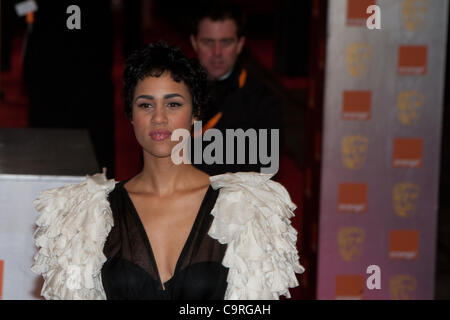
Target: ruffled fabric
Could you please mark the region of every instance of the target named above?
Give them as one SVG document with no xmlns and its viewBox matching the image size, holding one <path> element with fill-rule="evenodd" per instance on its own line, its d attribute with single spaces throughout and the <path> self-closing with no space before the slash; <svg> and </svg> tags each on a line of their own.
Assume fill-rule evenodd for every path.
<svg viewBox="0 0 450 320">
<path fill-rule="evenodd" d="M 232 173 L 210 177 L 211 185 L 214 189 L 221 189 L 215 205 L 211 213 L 214 218 L 208 234 L 219 242 L 228 244 L 222 264 L 229 269 L 225 299 L 239 300 L 252 299 L 279 299 L 280 294 L 290 298 L 289 289 L 298 285 L 295 273 L 304 273 L 304 268 L 300 265 L 298 253 L 296 248 L 297 232 L 290 224 L 290 220 L 296 207 L 292 202 L 286 189 L 281 185 L 271 180 L 272 174 L 246 173 Z M 104 173 L 90 176 L 82 183 L 44 191 L 34 203 L 36 208 L 41 214 L 36 223 L 38 227 L 35 233 L 35 240 L 39 250 L 35 256 L 32 271 L 43 276 L 44 284 L 41 293 L 46 299 L 84 299 L 93 300 L 106 298 L 101 279 L 101 269 L 106 259 L 103 253 L 103 246 L 113 225 L 113 217 L 107 197 L 110 191 L 114 189 L 115 181 L 106 179 Z"/>
<path fill-rule="evenodd" d="M 223 265 L 229 269 L 227 280 L 228 284 L 224 299 L 239 300 L 278 299 L 282 295 L 290 298 L 289 288 L 299 286 L 295 273 L 303 273 L 304 269 L 299 262 L 299 256 L 296 248 L 297 232 L 291 225 L 290 218 L 294 216 L 293 211 L 297 207 L 292 202 L 286 189 L 280 184 L 271 180 L 272 174 L 263 174 L 251 172 L 239 172 L 214 176 L 210 177 L 211 185 L 214 189 L 222 188 L 211 214 L 215 216 L 208 234 L 223 244 L 227 244 Z"/>
<path fill-rule="evenodd" d="M 81 183 L 43 191 L 34 202 L 35 207 L 41 214 L 36 222 L 38 227 L 34 235 L 36 244 L 40 248 L 35 256 L 32 271 L 43 276 L 44 282 L 41 295 L 47 299 L 83 299 L 94 300 L 106 298 L 101 280 L 101 268 L 106 259 L 103 253 L 103 247 L 107 237 L 113 225 L 113 219 L 107 196 L 110 191 L 114 189 L 115 183 L 114 179 L 108 180 L 104 173 L 86 177 L 85 181 Z"/>
</svg>

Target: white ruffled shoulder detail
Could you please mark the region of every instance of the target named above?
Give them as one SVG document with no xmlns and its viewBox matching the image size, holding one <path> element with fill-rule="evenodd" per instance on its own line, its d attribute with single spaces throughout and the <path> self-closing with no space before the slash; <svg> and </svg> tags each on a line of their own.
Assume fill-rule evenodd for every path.
<svg viewBox="0 0 450 320">
<path fill-rule="evenodd" d="M 280 294 L 290 298 L 289 288 L 299 286 L 295 273 L 304 273 L 304 268 L 300 265 L 298 253 L 296 248 L 297 232 L 291 225 L 290 218 L 294 216 L 293 211 L 297 207 L 292 202 L 286 189 L 280 184 L 270 179 L 274 174 L 263 174 L 252 172 L 239 172 L 219 175 L 210 177 L 211 186 L 215 189 L 221 189 L 211 214 L 215 216 L 208 234 L 223 244 L 228 244 L 222 264 L 229 269 L 227 280 L 228 284 L 224 299 L 240 300 L 279 299 Z"/>
<path fill-rule="evenodd" d="M 114 179 L 108 180 L 104 173 L 86 177 L 84 182 L 43 191 L 34 202 L 35 207 L 41 214 L 36 222 L 38 227 L 34 235 L 36 244 L 40 248 L 34 257 L 32 271 L 43 276 L 44 282 L 41 295 L 47 299 L 106 299 L 101 280 L 101 268 L 106 259 L 103 253 L 103 247 L 107 237 L 113 225 L 113 217 L 107 198 L 108 193 L 114 189 L 115 183 Z"/>
</svg>

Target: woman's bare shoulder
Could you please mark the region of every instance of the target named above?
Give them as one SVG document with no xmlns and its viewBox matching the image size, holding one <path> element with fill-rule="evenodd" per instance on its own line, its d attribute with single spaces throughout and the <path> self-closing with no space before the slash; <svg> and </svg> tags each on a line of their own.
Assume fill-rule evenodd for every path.
<svg viewBox="0 0 450 320">
<path fill-rule="evenodd" d="M 201 189 L 209 187 L 210 183 L 210 176 L 206 173 L 194 167 L 193 169 L 192 176 L 192 181 L 194 188 L 199 188 Z"/>
<path fill-rule="evenodd" d="M 137 193 L 139 193 L 140 187 L 138 176 L 139 175 L 137 175 L 133 177 L 123 181 L 122 183 L 122 187 L 130 194 Z"/>
</svg>

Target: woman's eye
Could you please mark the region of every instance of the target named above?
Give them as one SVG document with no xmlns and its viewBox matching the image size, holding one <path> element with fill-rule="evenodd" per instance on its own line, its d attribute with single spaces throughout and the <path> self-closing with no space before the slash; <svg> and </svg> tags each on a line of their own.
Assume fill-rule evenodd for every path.
<svg viewBox="0 0 450 320">
<path fill-rule="evenodd" d="M 167 105 L 172 108 L 176 108 L 181 106 L 181 103 L 175 102 L 171 102 Z"/>
<path fill-rule="evenodd" d="M 140 108 L 141 108 L 145 109 L 150 107 L 152 106 L 148 103 L 142 103 L 137 106 Z"/>
</svg>

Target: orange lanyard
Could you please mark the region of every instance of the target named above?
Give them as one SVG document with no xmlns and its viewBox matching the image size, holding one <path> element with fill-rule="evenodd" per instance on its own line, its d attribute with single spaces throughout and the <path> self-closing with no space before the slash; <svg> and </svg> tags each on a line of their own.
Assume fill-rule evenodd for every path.
<svg viewBox="0 0 450 320">
<path fill-rule="evenodd" d="M 32 24 L 34 21 L 34 13 L 32 12 L 30 12 L 26 14 L 26 20 L 27 24 Z"/>
<path fill-rule="evenodd" d="M 215 126 L 221 118 L 223 114 L 222 112 L 219 112 L 211 118 L 202 128 L 202 133 L 203 133 L 207 130 L 215 127 Z M 240 74 L 239 77 L 239 88 L 243 88 L 244 84 L 245 85 L 247 77 L 247 73 L 246 69 L 242 69 Z"/>
</svg>

